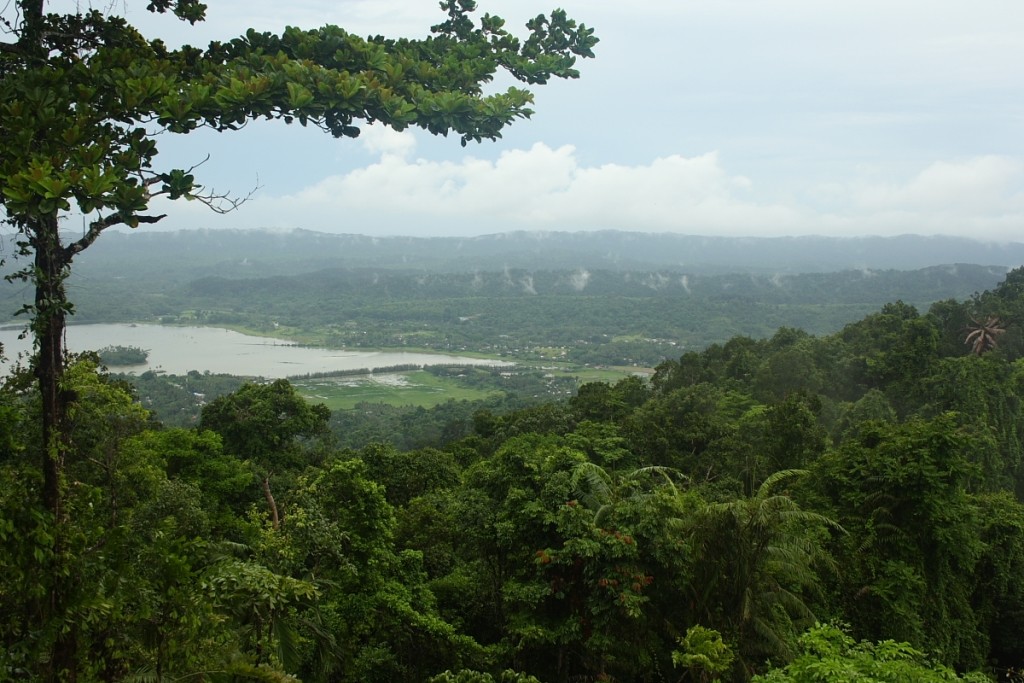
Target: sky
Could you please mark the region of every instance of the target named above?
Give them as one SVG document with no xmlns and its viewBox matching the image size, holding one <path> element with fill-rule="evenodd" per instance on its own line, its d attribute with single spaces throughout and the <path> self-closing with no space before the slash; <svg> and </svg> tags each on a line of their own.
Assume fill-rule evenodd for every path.
<svg viewBox="0 0 1024 683">
<path fill-rule="evenodd" d="M 597 30 L 596 59 L 578 62 L 582 78 L 536 87 L 535 116 L 508 127 L 501 142 L 460 147 L 458 137 L 436 138 L 422 131 L 401 133 L 369 126 L 358 139 L 336 140 L 319 131 L 265 121 L 231 134 L 202 133 L 160 138 L 161 163 L 186 168 L 210 156 L 195 175 L 210 188 L 243 196 L 258 186 L 253 198 L 236 211 L 221 217 L 192 202 L 153 207 L 168 218 L 144 229 L 221 228 L 291 228 L 376 235 L 481 235 L 511 230 L 578 231 L 609 229 L 727 236 L 943 234 L 997 241 L 1024 241 L 1024 4 L 1016 0 L 654 0 L 638 3 L 602 0 L 479 0 L 480 11 L 503 16 L 516 31 L 529 17 L 561 5 L 571 17 Z M 250 26 L 262 30 L 337 24 L 356 34 L 419 37 L 443 17 L 435 0 L 209 0 L 208 22 L 197 27 L 146 13 L 143 0 L 120 0 L 113 4 L 147 35 L 194 44 L 237 36 Z"/>
</svg>

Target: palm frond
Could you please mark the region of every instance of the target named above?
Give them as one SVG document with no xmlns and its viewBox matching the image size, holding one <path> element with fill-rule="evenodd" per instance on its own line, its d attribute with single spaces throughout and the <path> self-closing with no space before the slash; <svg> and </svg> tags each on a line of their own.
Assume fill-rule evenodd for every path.
<svg viewBox="0 0 1024 683">
<path fill-rule="evenodd" d="M 809 474 L 809 470 L 801 469 L 786 469 L 775 472 L 765 479 L 759 487 L 754 497 L 755 499 L 768 497 L 772 490 L 779 482 L 796 477 L 802 477 Z"/>
<path fill-rule="evenodd" d="M 291 671 L 297 670 L 301 662 L 301 657 L 299 653 L 299 634 L 285 619 L 277 618 L 272 621 L 271 628 L 275 643 L 277 657 L 284 669 Z"/>
<path fill-rule="evenodd" d="M 999 318 L 995 316 L 988 316 L 984 323 L 971 316 L 972 325 L 965 328 L 968 333 L 965 339 L 965 344 L 971 347 L 971 352 L 977 356 L 996 348 L 999 336 L 1005 333 L 1005 329 Z"/>
<path fill-rule="evenodd" d="M 671 490 L 672 494 L 679 493 L 673 477 L 681 481 L 688 481 L 688 477 L 683 473 L 677 469 L 664 466 L 652 466 L 640 467 L 627 475 L 628 479 L 638 480 L 644 476 L 650 476 L 661 479 Z"/>
<path fill-rule="evenodd" d="M 575 467 L 570 482 L 572 489 L 580 494 L 580 501 L 587 507 L 591 509 L 597 509 L 608 500 L 613 486 L 612 476 L 600 466 L 590 462 L 584 462 Z"/>
</svg>

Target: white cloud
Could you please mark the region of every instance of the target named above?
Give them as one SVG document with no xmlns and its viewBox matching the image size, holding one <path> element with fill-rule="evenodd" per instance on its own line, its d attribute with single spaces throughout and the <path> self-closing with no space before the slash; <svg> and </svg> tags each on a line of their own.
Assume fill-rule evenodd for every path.
<svg viewBox="0 0 1024 683">
<path fill-rule="evenodd" d="M 930 165 L 904 184 L 867 186 L 858 193 L 859 202 L 866 208 L 881 210 L 955 211 L 959 210 L 983 213 L 1004 208 L 1023 209 L 1024 168 L 1020 162 L 1000 156 L 982 156 L 958 162 L 940 161 Z"/>
<path fill-rule="evenodd" d="M 618 229 L 702 232 L 743 232 L 748 228 L 766 229 L 770 222 L 793 223 L 795 212 L 782 206 L 756 204 L 741 197 L 752 184 L 748 178 L 727 174 L 715 152 L 690 158 L 673 154 L 636 167 L 614 164 L 591 167 L 581 165 L 572 146 L 553 149 L 539 142 L 529 149 L 506 151 L 495 162 L 468 157 L 459 162 L 435 162 L 389 153 L 393 146 L 375 140 L 371 144 L 383 154 L 376 164 L 341 175 L 329 177 L 296 194 L 269 201 L 270 210 L 260 209 L 261 217 L 323 216 L 372 217 L 379 232 L 440 232 L 450 234 L 475 234 L 512 229 Z M 315 229 L 352 229 L 321 220 Z M 401 145 L 400 152 L 410 152 L 410 145 Z"/>
<path fill-rule="evenodd" d="M 375 154 L 396 156 L 403 159 L 408 157 L 416 148 L 416 138 L 410 131 L 398 132 L 385 126 L 377 125 L 363 126 L 358 139 L 362 144 L 364 149 L 371 154 Z"/>
<path fill-rule="evenodd" d="M 380 156 L 376 163 L 322 180 L 297 193 L 279 197 L 261 195 L 232 216 L 232 227 L 301 227 L 315 230 L 383 235 L 475 235 L 513 230 L 586 230 L 607 229 L 744 236 L 769 235 L 956 234 L 999 241 L 1024 239 L 1024 163 L 1007 157 L 983 156 L 957 161 L 937 161 L 901 179 L 876 180 L 866 169 L 851 168 L 851 178 L 827 179 L 801 195 L 767 196 L 755 178 L 731 173 L 715 151 L 692 157 L 671 154 L 640 165 L 609 164 L 590 166 L 581 163 L 573 146 L 553 148 L 539 142 L 530 148 L 506 151 L 493 161 L 467 156 L 459 161 L 432 161 L 415 157 L 415 137 L 383 129 L 368 129 L 362 144 Z M 167 212 L 176 217 L 173 227 L 181 227 L 181 218 L 193 225 L 210 224 L 178 203 Z"/>
</svg>

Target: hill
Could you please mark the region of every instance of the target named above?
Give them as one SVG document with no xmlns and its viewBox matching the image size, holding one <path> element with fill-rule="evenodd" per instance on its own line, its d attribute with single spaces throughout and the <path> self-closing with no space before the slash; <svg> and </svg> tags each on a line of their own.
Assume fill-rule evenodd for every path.
<svg viewBox="0 0 1024 683">
<path fill-rule="evenodd" d="M 421 271 L 463 272 L 500 270 L 507 267 L 545 270 L 584 269 L 632 270 L 650 268 L 670 268 L 695 273 L 753 272 L 760 273 L 802 273 L 865 269 L 910 270 L 951 263 L 967 263 L 1013 267 L 1024 264 L 1024 243 L 994 244 L 961 238 L 916 236 L 843 238 L 821 237 L 741 238 L 622 232 L 514 232 L 468 238 L 396 237 L 385 238 L 320 233 L 303 230 L 287 232 L 206 230 L 163 232 L 141 230 L 133 233 L 109 233 L 75 262 L 81 274 L 121 272 L 129 278 L 137 272 L 179 281 L 213 274 L 231 277 L 302 273 L 327 268 L 379 268 Z"/>
</svg>

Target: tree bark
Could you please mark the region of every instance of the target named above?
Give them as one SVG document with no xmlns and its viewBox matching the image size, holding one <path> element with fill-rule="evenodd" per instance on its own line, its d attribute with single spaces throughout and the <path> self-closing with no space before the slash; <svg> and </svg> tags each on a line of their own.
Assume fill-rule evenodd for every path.
<svg viewBox="0 0 1024 683">
<path fill-rule="evenodd" d="M 64 337 L 67 304 L 64 283 L 66 266 L 61 247 L 56 216 L 46 216 L 36 227 L 32 238 L 35 255 L 35 314 L 32 326 L 38 349 L 35 371 L 42 402 L 42 429 L 44 485 L 43 490 L 44 504 L 58 523 L 62 514 L 60 495 L 60 476 L 67 449 L 66 428 L 67 398 L 61 386 L 64 366 Z"/>
<path fill-rule="evenodd" d="M 35 371 L 41 398 L 43 503 L 52 516 L 54 528 L 53 566 L 47 568 L 51 582 L 46 619 L 63 619 L 67 598 L 66 573 L 61 565 L 65 562 L 63 528 L 67 520 L 62 503 L 62 476 L 69 443 L 67 428 L 69 395 L 63 386 L 64 370 L 64 335 L 66 323 L 67 301 L 64 283 L 67 272 L 68 260 L 61 245 L 56 214 L 40 218 L 30 233 L 34 254 L 35 309 L 32 329 L 37 345 Z M 48 681 L 66 681 L 72 683 L 77 680 L 77 630 L 73 627 L 57 636 L 52 646 L 50 663 L 44 678 Z"/>
<path fill-rule="evenodd" d="M 269 485 L 269 474 L 262 479 L 262 489 L 270 511 L 272 520 L 272 527 L 274 530 L 278 530 L 280 525 L 280 520 L 277 506 Z"/>
</svg>

